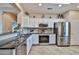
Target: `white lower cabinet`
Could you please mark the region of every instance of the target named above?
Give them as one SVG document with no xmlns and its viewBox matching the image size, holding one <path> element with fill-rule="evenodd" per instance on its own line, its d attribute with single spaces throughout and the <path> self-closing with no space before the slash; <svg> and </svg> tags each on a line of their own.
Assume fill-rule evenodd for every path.
<svg viewBox="0 0 79 59">
<path fill-rule="evenodd" d="M 38 34 L 34 34 L 32 35 L 33 43 L 34 44 L 39 44 L 39 38 Z"/>
<path fill-rule="evenodd" d="M 29 37 L 28 38 L 26 42 L 27 46 L 27 53 L 28 55 L 32 47 L 32 44 L 39 44 L 38 34 L 34 34 Z"/>
<path fill-rule="evenodd" d="M 49 34 L 49 44 L 55 44 L 56 43 L 56 39 L 55 34 L 51 34 L 50 36 Z"/>
<path fill-rule="evenodd" d="M 28 55 L 32 47 L 32 34 L 30 37 L 29 36 L 26 42 L 27 46 L 27 53 Z"/>
</svg>

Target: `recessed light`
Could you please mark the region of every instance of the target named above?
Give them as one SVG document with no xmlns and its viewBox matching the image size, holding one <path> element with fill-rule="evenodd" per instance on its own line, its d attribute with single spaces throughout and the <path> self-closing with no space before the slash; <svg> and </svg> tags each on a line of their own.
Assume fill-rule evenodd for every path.
<svg viewBox="0 0 79 59">
<path fill-rule="evenodd" d="M 42 6 L 41 2 L 40 4 L 39 2 L 38 6 Z"/>
<path fill-rule="evenodd" d="M 76 7 L 79 8 L 79 6 Z"/>
<path fill-rule="evenodd" d="M 57 6 L 62 7 L 62 5 L 60 4 Z"/>
</svg>

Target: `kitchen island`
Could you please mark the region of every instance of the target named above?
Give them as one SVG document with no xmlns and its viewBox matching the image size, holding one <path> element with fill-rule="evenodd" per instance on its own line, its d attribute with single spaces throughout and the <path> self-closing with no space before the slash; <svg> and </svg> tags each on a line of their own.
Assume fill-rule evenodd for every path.
<svg viewBox="0 0 79 59">
<path fill-rule="evenodd" d="M 27 38 L 32 34 L 27 34 L 13 33 L 9 33 L 5 34 L 0 34 L 0 55 L 24 55 L 28 54 L 27 51 L 28 50 L 27 47 Z"/>
</svg>

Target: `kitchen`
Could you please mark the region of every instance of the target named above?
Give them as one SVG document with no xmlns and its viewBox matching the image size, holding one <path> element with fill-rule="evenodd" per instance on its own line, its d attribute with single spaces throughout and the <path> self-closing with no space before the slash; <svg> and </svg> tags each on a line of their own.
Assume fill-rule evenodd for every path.
<svg viewBox="0 0 79 59">
<path fill-rule="evenodd" d="M 71 27 L 70 32 L 71 35 L 69 36 L 71 37 L 70 41 L 70 45 L 73 46 L 79 45 L 78 34 L 79 30 L 78 32 L 78 26 L 77 28 L 78 24 L 78 18 L 79 20 L 78 15 L 79 13 L 77 7 L 78 9 L 78 4 L 76 4 L 76 5 L 71 3 L 71 5 L 67 4 L 62 4 L 62 6 L 58 5 L 60 4 L 55 5 L 53 4 L 54 5 L 51 4 L 45 4 L 47 5 L 43 4 L 41 5 L 43 6 L 38 6 L 38 4 L 21 4 L 21 7 L 22 5 L 25 9 L 26 10 L 30 13 L 30 16 L 28 18 L 24 17 L 27 19 L 30 19 L 26 21 L 24 19 L 24 22 L 28 22 L 28 23 L 26 26 L 23 22 L 23 25 L 27 27 L 26 29 L 29 30 L 27 28 L 32 29 L 38 29 L 39 28 L 39 24 L 48 24 L 49 27 L 54 28 L 54 22 L 70 22 Z M 33 44 L 36 45 L 34 44 L 39 45 L 40 43 L 39 42 L 39 38 L 38 34 L 40 33 L 36 32 L 35 33 L 33 32 L 34 35 L 37 35 L 35 36 L 34 37 Z M 50 38 L 53 38 L 52 41 L 53 39 L 52 44 L 54 44 L 56 43 L 56 38 L 54 34 L 53 36 L 49 35 L 52 36 Z M 58 18 L 59 14 L 60 13 L 63 13 L 63 17 Z M 52 6 L 50 5 L 52 5 L 53 8 L 47 8 L 47 6 L 50 7 Z M 59 12 L 58 14 L 54 13 L 56 12 L 59 11 Z M 47 14 L 44 14 L 45 11 L 45 13 L 48 12 Z M 50 39 L 49 40 L 49 42 L 51 42 Z M 46 9 L 44 9 L 45 7 L 46 7 Z M 56 8 L 57 6 L 57 9 L 54 8 Z M 75 31 L 76 28 L 76 33 Z M 68 10 L 69 8 L 69 12 Z M 25 5 L 27 6 L 24 6 Z M 48 10 L 49 9 L 51 10 Z"/>
<path fill-rule="evenodd" d="M 79 32 L 79 27 L 78 29 L 79 21 L 79 10 L 78 6 L 79 4 L 75 3 L 66 4 L 62 4 L 48 3 L 24 3 L 26 4 L 22 3 L 19 3 L 18 5 L 16 4 L 18 7 L 19 4 L 21 8 L 17 7 L 22 11 L 21 12 L 17 13 L 17 24 L 20 24 L 21 25 L 19 29 L 20 33 L 23 35 L 29 35 L 25 42 L 27 51 L 26 54 L 30 54 L 29 55 L 34 53 L 35 51 L 32 53 L 30 52 L 34 50 L 31 48 L 36 47 L 40 48 L 40 46 L 45 47 L 43 46 L 48 46 L 46 47 L 47 49 L 49 45 L 50 48 L 50 46 L 54 47 L 53 46 L 60 48 L 64 47 L 64 48 L 68 48 L 72 46 L 78 46 L 79 44 L 79 36 L 78 38 Z M 69 37 L 62 38 L 65 34 L 68 36 Z M 56 36 L 58 35 L 59 33 L 61 37 Z M 72 54 L 77 54 L 75 53 L 69 53 Z M 65 39 L 68 41 L 63 41 Z M 42 54 L 43 53 L 38 53 L 38 54 Z M 55 25 L 57 25 L 57 29 L 56 27 Z M 25 39 L 23 36 L 22 39 L 24 38 L 25 40 L 26 36 Z M 41 49 L 40 51 L 42 51 L 42 47 Z M 48 54 L 52 54 L 54 53 L 50 53 Z M 66 45 L 68 47 L 65 47 Z M 63 32 L 64 34 L 62 34 Z M 19 50 L 18 48 L 17 50 Z M 37 51 L 39 52 L 39 50 Z M 60 42 L 61 41 L 63 42 Z"/>
</svg>

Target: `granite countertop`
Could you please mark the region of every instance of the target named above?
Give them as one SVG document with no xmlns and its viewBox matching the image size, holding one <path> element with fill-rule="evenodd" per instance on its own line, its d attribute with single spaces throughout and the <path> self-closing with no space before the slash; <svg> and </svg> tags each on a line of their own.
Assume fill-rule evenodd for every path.
<svg viewBox="0 0 79 59">
<path fill-rule="evenodd" d="M 23 29 L 43 29 L 41 28 L 46 29 L 54 29 L 51 27 L 23 27 Z"/>
<path fill-rule="evenodd" d="M 17 33 L 19 32 L 6 32 L 8 33 L 4 33 L 0 34 L 0 36 L 12 34 Z"/>
<path fill-rule="evenodd" d="M 23 43 L 27 40 L 27 38 L 31 36 L 31 34 L 25 34 L 21 36 L 25 39 L 17 45 L 17 47 Z"/>
<path fill-rule="evenodd" d="M 12 42 L 18 39 L 18 36 L 20 37 L 24 37 L 25 39 L 16 46 L 18 46 L 24 42 L 31 34 L 21 34 L 23 35 L 19 35 L 17 36 L 11 37 L 7 39 L 4 37 L 2 37 L 6 39 L 1 39 L 0 42 L 0 48 L 7 48 L 9 47 L 7 45 L 9 44 L 10 45 L 9 49 L 10 48 L 16 47 L 15 43 L 13 44 L 9 43 L 11 42 Z M 0 36 L 6 36 L 10 34 L 14 34 L 16 33 L 14 32 L 15 33 L 10 33 L 0 34 Z M 11 36 L 12 35 L 10 35 L 10 36 Z M 3 46 L 4 46 L 5 47 L 3 47 Z M 13 47 L 11 47 L 11 46 L 12 46 Z"/>
</svg>

